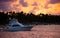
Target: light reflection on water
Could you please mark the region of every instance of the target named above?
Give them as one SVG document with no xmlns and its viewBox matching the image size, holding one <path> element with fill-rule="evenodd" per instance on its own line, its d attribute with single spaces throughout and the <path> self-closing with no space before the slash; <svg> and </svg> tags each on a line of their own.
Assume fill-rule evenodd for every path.
<svg viewBox="0 0 60 38">
<path fill-rule="evenodd" d="M 31 30 L 33 31 L 24 31 L 12 32 L 0 32 L 0 38 L 60 38 L 60 25 L 38 25 L 34 26 Z"/>
</svg>

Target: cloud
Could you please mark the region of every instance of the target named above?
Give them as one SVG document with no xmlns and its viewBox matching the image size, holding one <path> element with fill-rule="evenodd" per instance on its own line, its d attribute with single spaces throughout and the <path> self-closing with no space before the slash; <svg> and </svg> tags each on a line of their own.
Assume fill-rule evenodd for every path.
<svg viewBox="0 0 60 38">
<path fill-rule="evenodd" d="M 35 2 L 31 5 L 33 6 L 37 6 L 37 3 Z"/>
<path fill-rule="evenodd" d="M 60 3 L 60 0 L 51 0 L 50 2 L 53 4 L 58 3 Z"/>
<path fill-rule="evenodd" d="M 13 2 L 17 0 L 0 0 L 1 4 L 3 2 Z"/>
<path fill-rule="evenodd" d="M 57 4 L 49 4 L 48 7 L 49 7 L 48 10 L 49 12 L 47 13 L 51 12 L 49 13 L 52 14 L 56 15 L 60 13 L 60 3 L 55 3 Z"/>
<path fill-rule="evenodd" d="M 35 14 L 44 13 L 44 14 L 48 13 L 46 14 L 52 14 L 57 15 L 55 14 L 60 14 L 60 0 L 1 0 L 0 3 L 0 9 L 4 11 L 14 11 L 18 12 L 19 11 L 23 11 L 27 13 L 33 12 L 31 13 Z"/>
<path fill-rule="evenodd" d="M 24 0 L 20 0 L 20 2 L 23 7 L 27 7 L 28 6 L 26 1 L 25 3 Z"/>
<path fill-rule="evenodd" d="M 4 11 L 11 11 L 11 9 L 10 4 L 15 1 L 17 0 L 0 0 L 0 9 Z"/>
<path fill-rule="evenodd" d="M 0 3 L 0 9 L 4 11 L 6 11 L 11 10 L 9 8 L 9 4 L 11 3 Z"/>
</svg>

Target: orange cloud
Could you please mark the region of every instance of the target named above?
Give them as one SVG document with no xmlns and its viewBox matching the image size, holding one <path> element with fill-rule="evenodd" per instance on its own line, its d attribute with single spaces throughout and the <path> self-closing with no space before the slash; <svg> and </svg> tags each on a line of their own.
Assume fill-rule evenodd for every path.
<svg viewBox="0 0 60 38">
<path fill-rule="evenodd" d="M 36 15 L 40 13 L 44 13 L 44 14 L 54 14 L 54 15 L 57 15 L 60 14 L 60 3 L 58 2 L 59 0 L 58 1 L 57 0 L 16 0 L 10 3 L 9 5 L 9 8 L 10 10 L 9 11 L 15 11 L 16 12 L 24 11 L 24 12 L 29 13 L 32 12 L 33 14 L 36 14 Z M 56 2 L 57 1 L 57 2 Z M 57 3 L 58 2 L 58 3 Z"/>
<path fill-rule="evenodd" d="M 60 3 L 55 3 L 57 4 L 49 4 L 48 7 L 49 7 L 48 10 L 51 14 L 59 14 L 60 12 Z"/>
<path fill-rule="evenodd" d="M 33 12 L 34 14 L 39 14 L 38 11 L 40 10 L 44 10 L 46 6 L 49 2 L 49 0 L 44 1 L 46 0 L 24 0 L 24 2 L 27 2 L 28 6 L 26 7 L 22 7 L 22 10 L 26 12 Z M 36 3 L 36 5 L 32 5 L 35 3 Z M 48 3 L 47 4 L 47 2 L 48 2 Z M 34 8 L 35 8 L 35 9 L 34 10 Z M 37 12 L 38 13 L 36 13 L 36 12 Z"/>
</svg>

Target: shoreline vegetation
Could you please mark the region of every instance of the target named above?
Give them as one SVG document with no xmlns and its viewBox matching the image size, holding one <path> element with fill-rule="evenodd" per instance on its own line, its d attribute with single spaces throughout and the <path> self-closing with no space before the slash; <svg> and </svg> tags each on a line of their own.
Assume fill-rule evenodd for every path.
<svg viewBox="0 0 60 38">
<path fill-rule="evenodd" d="M 60 25 L 60 15 L 55 15 L 47 14 L 43 14 L 41 13 L 37 15 L 35 15 L 31 13 L 27 14 L 22 11 L 20 12 L 16 12 L 18 13 L 12 12 L 0 12 L 0 25 L 4 25 L 9 23 L 9 18 L 12 18 L 10 19 L 15 18 L 19 21 L 19 22 L 25 25 L 25 24 L 30 25 L 28 24 L 33 25 L 31 24 L 36 25 L 44 25 L 51 24 L 55 24 Z"/>
</svg>

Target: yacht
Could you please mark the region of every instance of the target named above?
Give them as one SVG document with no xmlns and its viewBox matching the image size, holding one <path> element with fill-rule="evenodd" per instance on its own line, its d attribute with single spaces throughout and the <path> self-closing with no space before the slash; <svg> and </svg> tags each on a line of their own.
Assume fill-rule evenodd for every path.
<svg viewBox="0 0 60 38">
<path fill-rule="evenodd" d="M 8 24 L 8 27 L 3 29 L 5 31 L 32 31 L 30 30 L 34 27 L 33 26 L 29 25 L 24 25 L 20 23 L 19 23 L 17 19 L 14 18 L 10 20 Z"/>
</svg>

